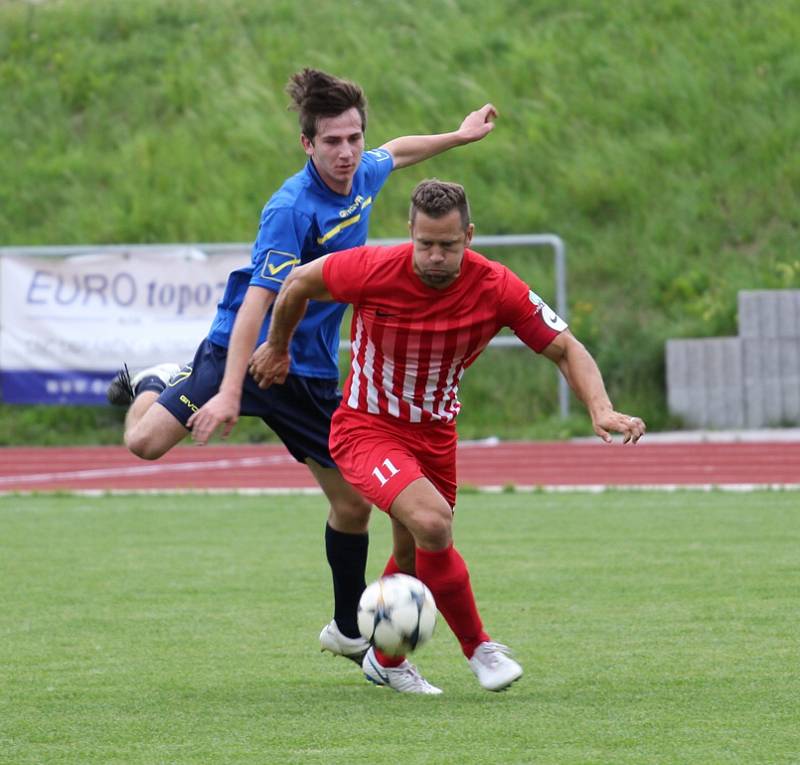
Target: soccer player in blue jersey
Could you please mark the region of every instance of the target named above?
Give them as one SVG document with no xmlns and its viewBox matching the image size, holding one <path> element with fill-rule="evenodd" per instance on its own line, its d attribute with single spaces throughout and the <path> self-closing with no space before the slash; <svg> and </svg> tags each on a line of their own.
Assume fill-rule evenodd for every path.
<svg viewBox="0 0 800 765">
<path fill-rule="evenodd" d="M 317 70 L 305 69 L 291 76 L 286 89 L 299 116 L 302 148 L 309 159 L 302 170 L 285 181 L 264 207 L 250 263 L 232 273 L 208 335 L 199 347 L 192 363 L 181 369 L 174 363 L 144 369 L 131 379 L 125 367 L 109 385 L 109 401 L 127 406 L 124 441 L 131 452 L 144 459 L 159 459 L 191 431 L 194 442 L 204 445 L 219 427 L 227 437 L 240 415 L 260 417 L 280 438 L 292 455 L 308 466 L 331 504 L 324 539 L 334 587 L 334 618 L 320 633 L 321 648 L 360 662 L 369 645 L 359 634 L 356 621 L 357 602 L 365 585 L 370 505 L 342 479 L 328 450 L 330 420 L 339 403 L 338 380 L 339 329 L 345 305 L 311 301 L 291 344 L 292 366 L 286 382 L 262 391 L 246 369 L 253 349 L 265 340 L 269 326 L 269 311 L 279 289 L 293 267 L 331 252 L 365 244 L 372 204 L 392 170 L 409 166 L 446 150 L 482 139 L 492 130 L 496 111 L 490 103 L 467 116 L 456 131 L 443 134 L 399 137 L 374 150 L 365 152 L 366 100 L 359 86 Z"/>
</svg>

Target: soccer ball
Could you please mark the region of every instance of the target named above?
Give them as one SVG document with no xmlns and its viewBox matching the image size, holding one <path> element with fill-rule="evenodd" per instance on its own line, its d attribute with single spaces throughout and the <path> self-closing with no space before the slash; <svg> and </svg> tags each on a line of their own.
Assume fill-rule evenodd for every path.
<svg viewBox="0 0 800 765">
<path fill-rule="evenodd" d="M 419 580 L 406 574 L 395 574 L 383 577 L 369 585 L 361 596 L 357 615 L 359 629 L 363 637 L 384 653 L 394 656 L 407 654 L 427 642 L 433 634 L 436 620 L 436 606 L 431 591 Z"/>
</svg>

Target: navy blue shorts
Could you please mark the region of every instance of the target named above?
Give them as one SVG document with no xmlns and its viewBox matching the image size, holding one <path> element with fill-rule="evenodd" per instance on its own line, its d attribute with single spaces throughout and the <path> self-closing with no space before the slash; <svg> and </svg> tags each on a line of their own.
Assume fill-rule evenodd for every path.
<svg viewBox="0 0 800 765">
<path fill-rule="evenodd" d="M 331 417 L 341 401 L 337 379 L 321 379 L 289 375 L 284 384 L 275 384 L 266 390 L 261 390 L 248 372 L 244 380 L 240 415 L 259 417 L 274 431 L 297 461 L 304 462 L 308 456 L 324 467 L 336 467 L 328 447 Z M 228 350 L 205 339 L 198 349 L 192 363 L 185 366 L 160 395 L 158 401 L 184 425 L 190 416 L 218 392 L 223 376 Z"/>
</svg>

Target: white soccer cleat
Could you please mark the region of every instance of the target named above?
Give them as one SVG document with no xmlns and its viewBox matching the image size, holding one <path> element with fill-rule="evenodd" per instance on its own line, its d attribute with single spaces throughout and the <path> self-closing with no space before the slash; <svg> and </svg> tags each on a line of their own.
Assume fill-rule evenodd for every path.
<svg viewBox="0 0 800 765">
<path fill-rule="evenodd" d="M 335 655 L 350 659 L 360 666 L 370 646 L 369 642 L 362 637 L 350 638 L 341 633 L 334 619 L 322 629 L 319 638 L 321 651 L 328 651 Z"/>
<path fill-rule="evenodd" d="M 480 644 L 468 662 L 471 669 L 484 689 L 491 691 L 500 691 L 506 688 L 521 677 L 523 673 L 522 667 L 509 656 L 511 650 L 502 644 L 487 641 Z"/>
<path fill-rule="evenodd" d="M 374 653 L 374 648 L 371 647 L 366 654 L 362 664 L 362 668 L 367 679 L 377 685 L 391 688 L 402 693 L 410 693 L 434 695 L 442 694 L 442 690 L 430 684 L 408 660 L 404 660 L 402 664 L 397 667 L 388 668 L 380 665 Z"/>
<path fill-rule="evenodd" d="M 174 376 L 181 370 L 181 366 L 175 363 L 163 363 L 142 370 L 132 377 L 131 382 L 131 386 L 135 392 L 142 381 L 149 377 L 158 378 L 166 387 Z"/>
<path fill-rule="evenodd" d="M 173 376 L 179 372 L 181 368 L 178 364 L 170 363 L 165 363 L 144 369 L 131 378 L 127 365 L 123 365 L 111 382 L 107 390 L 107 399 L 112 405 L 121 406 L 129 406 L 138 393 L 137 387 L 146 379 L 153 378 L 162 382 L 164 389 Z"/>
</svg>

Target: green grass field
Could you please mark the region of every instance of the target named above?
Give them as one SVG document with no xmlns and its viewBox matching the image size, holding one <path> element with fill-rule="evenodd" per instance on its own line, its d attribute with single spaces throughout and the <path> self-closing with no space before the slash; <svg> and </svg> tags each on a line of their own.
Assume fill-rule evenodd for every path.
<svg viewBox="0 0 800 765">
<path fill-rule="evenodd" d="M 435 698 L 408 697 L 369 685 L 350 662 L 318 653 L 317 632 L 329 617 L 329 582 L 322 550 L 324 511 L 320 497 L 155 496 L 97 497 L 0 497 L 0 762 L 17 765 L 63 763 L 204 763 L 397 763 L 554 764 L 623 763 L 800 763 L 798 610 L 798 494 L 789 493 L 622 493 L 601 494 L 463 494 L 455 531 L 492 637 L 511 645 L 527 673 L 508 693 L 493 695 L 478 688 L 444 623 L 414 660 L 445 695 Z M 374 518 L 369 575 L 376 576 L 388 551 L 388 520 L 379 514 Z"/>
</svg>

